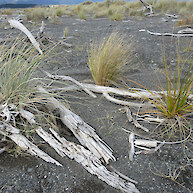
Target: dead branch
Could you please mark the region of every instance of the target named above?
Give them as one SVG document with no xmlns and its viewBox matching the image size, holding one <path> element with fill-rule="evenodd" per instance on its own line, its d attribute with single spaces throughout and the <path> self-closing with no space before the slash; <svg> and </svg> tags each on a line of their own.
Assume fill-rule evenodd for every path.
<svg viewBox="0 0 193 193">
<path fill-rule="evenodd" d="M 152 5 L 148 3 L 143 0 L 140 0 L 140 1 L 144 6 L 145 10 L 149 10 L 150 12 L 144 15 L 148 16 L 146 15 L 152 15 L 153 13 Z"/>
<path fill-rule="evenodd" d="M 84 87 L 82 83 L 81 83 L 69 76 L 63 76 L 53 75 L 46 71 L 41 68 L 38 69 L 45 74 L 45 75 L 54 80 L 70 81 L 74 83 L 78 86 L 88 94 L 94 98 L 96 98 L 96 95 L 93 93 L 88 89 Z"/>
<path fill-rule="evenodd" d="M 101 157 L 107 163 L 111 160 L 115 160 L 115 158 L 112 154 L 112 150 L 111 149 L 106 143 L 102 141 L 98 135 L 95 132 L 94 128 L 93 128 L 82 120 L 79 116 L 75 114 L 68 109 L 66 107 L 53 97 L 50 97 L 48 92 L 44 89 L 40 87 L 39 86 L 39 91 L 43 94 L 44 94 L 46 99 L 48 103 L 46 105 L 50 108 L 54 110 L 54 109 L 58 109 L 60 114 L 60 118 L 63 123 L 72 131 L 75 136 L 80 142 L 83 145 L 89 149 L 94 155 L 100 159 Z"/>
<path fill-rule="evenodd" d="M 47 154 L 41 150 L 34 144 L 27 139 L 26 137 L 21 134 L 20 133 L 19 129 L 16 128 L 9 124 L 0 124 L 0 133 L 8 137 L 14 142 L 22 149 L 26 151 L 32 155 L 40 157 L 42 159 L 47 162 L 53 163 L 59 166 L 63 166 L 60 163 L 52 158 Z"/>
<path fill-rule="evenodd" d="M 156 147 L 157 145 L 157 141 L 146 140 L 142 139 L 144 140 L 140 139 L 136 139 L 134 143 L 135 145 L 148 147 L 153 148 L 151 147 Z"/>
<path fill-rule="evenodd" d="M 116 99 L 108 94 L 107 92 L 103 92 L 103 96 L 108 100 L 114 103 L 119 104 L 125 106 L 139 107 L 140 104 L 126 101 L 121 100 L 117 99 Z M 149 106 L 146 104 L 142 104 L 142 106 Z M 151 106 L 150 102 L 149 105 Z"/>
<path fill-rule="evenodd" d="M 123 178 L 123 175 L 120 175 L 120 173 L 114 172 L 110 172 L 102 163 L 99 158 L 83 147 L 84 146 L 76 145 L 75 143 L 67 141 L 65 138 L 61 138 L 54 130 L 50 128 L 50 130 L 53 135 L 49 134 L 42 129 L 40 128 L 36 130 L 37 134 L 45 140 L 50 146 L 54 148 L 59 155 L 63 157 L 66 155 L 71 159 L 73 159 L 77 162 L 81 164 L 87 171 L 94 175 L 95 175 L 101 180 L 105 182 L 109 185 L 122 191 L 130 193 L 139 193 L 134 184 L 128 181 L 131 181 L 136 182 L 133 180 L 128 178 L 128 179 Z"/>
<path fill-rule="evenodd" d="M 180 34 L 166 33 L 158 33 L 152 32 L 148 30 L 147 29 L 147 33 L 152 34 L 150 35 L 163 36 L 167 36 L 180 37 L 193 37 L 193 34 Z"/>
<path fill-rule="evenodd" d="M 20 30 L 25 33 L 33 45 L 38 51 L 40 54 L 43 54 L 42 50 L 40 49 L 40 45 L 35 39 L 31 32 L 19 21 L 15 19 L 11 19 L 7 21 L 10 23 L 11 27 L 16 28 Z"/>
<path fill-rule="evenodd" d="M 148 150 L 150 149 L 147 150 L 139 151 L 134 154 L 142 154 L 140 153 L 145 154 L 151 154 L 156 152 L 166 143 L 164 142 L 161 143 L 153 149 Z M 139 149 L 139 146 L 138 147 Z"/>
<path fill-rule="evenodd" d="M 123 107 L 125 108 L 118 109 L 122 112 L 125 112 L 127 116 L 129 122 L 133 123 L 135 126 L 136 127 L 143 130 L 147 132 L 149 132 L 149 130 L 143 126 L 138 123 L 136 119 L 133 118 L 130 110 L 128 107 Z"/>
</svg>

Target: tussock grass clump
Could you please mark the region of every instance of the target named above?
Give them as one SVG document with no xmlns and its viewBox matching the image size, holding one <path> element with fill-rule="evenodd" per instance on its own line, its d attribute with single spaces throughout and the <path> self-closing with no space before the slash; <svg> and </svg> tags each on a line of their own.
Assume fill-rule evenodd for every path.
<svg viewBox="0 0 193 193">
<path fill-rule="evenodd" d="M 29 8 L 31 9 L 26 9 L 26 14 L 27 20 L 38 21 L 44 20 L 49 16 L 47 15 L 48 13 L 46 10 L 46 8 Z"/>
<path fill-rule="evenodd" d="M 177 25 L 180 26 L 188 26 L 192 27 L 193 25 L 193 13 L 192 15 L 188 15 L 183 17 L 180 21 L 178 21 Z"/>
<path fill-rule="evenodd" d="M 163 60 L 165 68 L 165 76 L 166 80 L 167 92 L 163 92 L 163 99 L 159 100 L 155 103 L 158 108 L 163 115 L 169 118 L 173 118 L 176 116 L 184 117 L 187 116 L 193 112 L 192 92 L 193 80 L 193 76 L 191 73 L 192 67 L 193 69 L 193 64 L 191 63 L 188 64 L 187 60 L 185 60 L 181 59 L 180 51 L 180 47 L 178 44 L 178 50 L 177 54 L 175 68 L 175 70 L 172 74 L 171 64 L 171 60 L 169 66 L 166 61 L 166 57 L 164 53 Z M 163 86 L 159 87 L 163 90 Z"/>
<path fill-rule="evenodd" d="M 123 20 L 124 18 L 125 8 L 123 7 L 118 6 L 120 7 L 115 6 L 117 5 L 113 5 L 109 7 L 108 12 L 108 18 L 112 20 Z"/>
<path fill-rule="evenodd" d="M 153 115 L 155 113 L 160 117 L 165 118 L 166 122 L 166 127 L 163 128 L 161 133 L 159 130 L 159 133 L 166 134 L 170 137 L 175 133 L 178 133 L 181 139 L 186 137 L 190 132 L 189 127 L 191 124 L 191 116 L 193 113 L 193 97 L 192 93 L 193 89 L 193 74 L 192 76 L 193 63 L 189 61 L 189 57 L 181 55 L 180 46 L 178 45 L 177 55 L 172 61 L 172 53 L 167 57 L 164 52 L 163 57 L 164 70 L 162 74 L 165 78 L 165 84 L 161 83 L 160 77 L 156 73 L 158 84 L 155 85 L 161 93 L 161 97 L 157 97 L 155 93 L 147 89 L 149 93 L 150 92 L 154 99 L 148 98 L 156 107 L 153 111 Z M 151 80 L 154 81 L 156 80 Z"/>
<path fill-rule="evenodd" d="M 1 74 L 0 79 L 0 101 L 12 100 L 16 102 L 18 102 L 27 96 L 31 93 L 33 89 L 29 86 L 33 83 L 35 87 L 35 79 L 32 78 L 35 71 L 39 65 L 42 57 L 37 52 L 29 43 L 26 43 L 23 39 L 20 43 L 17 39 L 16 41 L 14 41 L 9 44 L 5 44 L 0 46 L 0 51 L 1 55 L 0 60 L 0 70 Z"/>
<path fill-rule="evenodd" d="M 78 15 L 79 19 L 86 20 L 87 18 L 87 13 L 86 9 L 81 9 L 78 13 Z"/>
<path fill-rule="evenodd" d="M 39 21 L 48 18 L 51 20 L 56 20 L 60 17 L 64 15 L 72 16 L 76 16 L 81 19 L 87 19 L 88 17 L 101 18 L 108 18 L 112 20 L 122 20 L 126 17 L 133 16 L 144 16 L 144 8 L 143 4 L 139 1 L 132 1 L 128 2 L 120 0 L 107 0 L 103 2 L 98 2 L 94 3 L 90 1 L 87 1 L 77 5 L 52 6 L 49 8 L 45 8 L 41 7 L 35 8 L 25 9 L 26 14 L 28 20 Z M 147 2 L 151 4 L 155 13 L 171 13 L 185 15 L 191 15 L 193 7 L 193 1 L 185 2 L 187 1 L 165 0 L 160 0 L 156 1 L 150 0 Z M 9 15 L 9 9 L 7 13 Z"/>
<path fill-rule="evenodd" d="M 191 7 L 193 3 L 193 1 L 188 2 L 184 1 L 168 0 L 159 0 L 157 1 L 152 1 L 152 3 L 151 3 L 153 6 L 154 11 L 161 11 L 163 13 L 168 13 L 172 12 L 173 13 L 180 14 L 185 15 L 183 14 L 188 14 L 192 13 L 192 11 Z"/>
<path fill-rule="evenodd" d="M 1 15 L 11 15 L 13 12 L 13 10 L 9 9 L 5 9 L 1 11 Z"/>
<path fill-rule="evenodd" d="M 94 80 L 97 85 L 101 85 L 105 86 L 110 85 L 115 81 L 121 77 L 124 68 L 130 61 L 132 51 L 132 47 L 130 42 L 129 41 L 125 39 L 125 37 L 116 32 L 113 32 L 107 39 L 103 39 L 100 41 L 96 41 L 90 44 L 90 49 L 88 52 L 88 64 L 89 66 Z"/>
</svg>

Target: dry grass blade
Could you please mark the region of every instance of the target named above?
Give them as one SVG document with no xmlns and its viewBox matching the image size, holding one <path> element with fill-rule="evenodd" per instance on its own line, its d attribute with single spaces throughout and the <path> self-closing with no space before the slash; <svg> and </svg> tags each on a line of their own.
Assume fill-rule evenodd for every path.
<svg viewBox="0 0 193 193">
<path fill-rule="evenodd" d="M 132 52 L 131 43 L 127 40 L 121 35 L 116 32 L 114 32 L 106 39 L 104 39 L 98 42 L 98 41 L 91 43 L 90 48 L 88 52 L 88 64 L 89 66 L 94 80 L 97 85 L 101 85 L 106 86 L 111 84 L 118 79 L 119 79 L 123 72 L 124 67 L 130 62 L 131 54 Z"/>
</svg>

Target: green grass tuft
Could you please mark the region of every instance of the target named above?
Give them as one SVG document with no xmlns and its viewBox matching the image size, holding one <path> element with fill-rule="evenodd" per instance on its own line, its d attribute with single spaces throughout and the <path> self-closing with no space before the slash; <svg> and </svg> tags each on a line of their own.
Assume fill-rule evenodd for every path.
<svg viewBox="0 0 193 193">
<path fill-rule="evenodd" d="M 26 93 L 31 93 L 32 89 L 31 90 L 30 84 L 32 84 L 34 71 L 36 70 L 42 57 L 37 52 L 30 44 L 31 43 L 27 43 L 23 40 L 19 42 L 17 38 L 16 40 L 10 43 L 0 46 L 0 51 L 1 55 L 0 62 L 1 63 L 0 68 L 1 75 L 0 78 L 0 98 L 1 102 L 4 101 L 11 100 L 19 102 L 22 98 L 25 98 L 28 94 Z"/>
</svg>

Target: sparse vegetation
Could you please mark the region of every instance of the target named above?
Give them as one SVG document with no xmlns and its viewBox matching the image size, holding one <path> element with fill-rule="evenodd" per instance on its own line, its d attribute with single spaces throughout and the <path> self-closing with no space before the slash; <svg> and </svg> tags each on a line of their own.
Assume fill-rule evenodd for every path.
<svg viewBox="0 0 193 193">
<path fill-rule="evenodd" d="M 45 20 L 48 16 L 48 11 L 47 13 L 46 8 L 31 8 L 29 9 L 25 9 L 26 13 L 25 11 L 27 19 L 27 20 L 36 21 L 34 22 Z"/>
<path fill-rule="evenodd" d="M 163 134 L 166 134 L 171 137 L 173 133 L 180 132 L 180 138 L 185 138 L 190 131 L 188 128 L 191 123 L 189 121 L 189 116 L 192 115 L 193 109 L 193 104 L 192 100 L 193 100 L 192 94 L 193 80 L 193 76 L 191 72 L 193 68 L 193 62 L 189 63 L 187 59 L 182 59 L 180 52 L 180 45 L 178 45 L 177 55 L 173 62 L 175 61 L 175 67 L 172 67 L 172 52 L 169 56 L 167 54 L 163 54 L 163 62 L 165 71 L 161 73 L 165 78 L 165 83 L 167 84 L 162 84 L 160 79 L 158 75 L 156 75 L 159 84 L 155 85 L 161 93 L 161 97 L 152 97 L 154 99 L 148 98 L 157 108 L 152 112 L 155 113 L 160 117 L 162 117 L 169 121 L 166 124 L 166 128 L 163 129 Z M 157 95 L 151 91 L 147 89 L 153 96 Z M 183 126 L 184 124 L 188 127 Z"/>
<path fill-rule="evenodd" d="M 1 64 L 0 69 L 1 73 L 0 82 L 0 96 L 1 102 L 9 100 L 11 102 L 17 102 L 17 103 L 24 98 L 29 95 L 33 89 L 28 85 L 33 84 L 35 87 L 35 83 L 33 77 L 34 71 L 36 70 L 40 63 L 41 56 L 35 51 L 33 47 L 23 41 L 20 42 L 17 40 L 7 45 L 2 45 L 0 48 L 1 56 L 0 60 Z"/>
<path fill-rule="evenodd" d="M 192 27 L 193 25 L 193 15 L 188 15 L 184 16 L 184 17 L 179 20 L 181 21 L 178 21 L 177 25 L 181 26 L 185 26 Z"/>
<path fill-rule="evenodd" d="M 120 136 L 116 140 L 121 144 L 123 140 L 127 141 L 128 137 L 117 130 L 117 126 L 124 126 L 129 121 L 129 111 L 132 118 L 131 125 L 135 121 L 145 127 L 149 124 L 148 132 L 135 125 L 129 132 L 135 133 L 136 139 L 145 137 L 156 141 L 158 147 L 149 147 L 144 151 L 137 153 L 156 153 L 156 159 L 151 157 L 154 161 L 159 157 L 158 165 L 171 160 L 168 171 L 160 173 L 160 176 L 170 179 L 178 183 L 180 176 L 183 175 L 182 183 L 185 188 L 185 181 L 192 182 L 192 139 L 193 89 L 193 62 L 186 52 L 193 52 L 192 44 L 187 47 L 188 38 L 184 36 L 182 50 L 178 44 L 177 55 L 173 55 L 172 47 L 163 54 L 163 65 L 158 64 L 159 51 L 152 50 L 159 47 L 159 43 L 142 28 L 147 25 L 154 33 L 159 22 L 160 28 L 168 24 L 160 20 L 159 16 L 149 19 L 144 19 L 142 24 L 136 22 L 136 18 L 144 15 L 143 6 L 139 1 L 131 2 L 112 0 L 108 0 L 98 3 L 87 1 L 78 5 L 25 9 L 26 18 L 39 23 L 29 22 L 35 26 L 36 35 L 42 20 L 46 20 L 44 33 L 41 34 L 41 48 L 45 44 L 55 44 L 58 39 L 61 47 L 57 47 L 52 54 L 56 54 L 53 60 L 46 60 L 48 72 L 54 70 L 53 75 L 46 79 L 40 78 L 37 69 L 48 55 L 39 55 L 28 40 L 18 38 L 14 41 L 10 41 L 16 32 L 9 36 L 4 44 L 0 46 L 0 102 L 0 121 L 5 127 L 9 124 L 19 129 L 19 135 L 24 136 L 35 144 L 36 132 L 39 126 L 46 130 L 50 128 L 58 129 L 58 123 L 63 119 L 59 117 L 58 107 L 52 111 L 46 98 L 52 96 L 59 101 L 63 100 L 63 93 L 73 89 L 79 90 L 68 95 L 69 102 L 74 97 L 72 103 L 80 105 L 89 105 L 98 97 L 101 103 L 100 115 L 93 113 L 96 104 L 89 107 L 89 116 L 97 119 L 97 123 L 101 123 L 100 134 L 112 134 L 112 141 L 116 138 L 118 132 Z M 155 13 L 162 13 L 181 14 L 182 18 L 177 24 L 181 26 L 193 26 L 192 13 L 193 2 L 177 2 L 173 0 L 146 0 L 152 4 Z M 148 68 L 150 60 L 160 74 L 156 86 L 158 92 L 147 89 L 146 81 L 149 77 L 141 69 L 134 71 L 131 67 L 132 63 L 138 64 L 138 58 L 143 58 Z M 115 108 L 108 108 L 111 112 L 102 112 L 104 98 L 99 98 L 95 88 L 104 89 L 103 96 L 107 93 L 112 103 L 114 98 L 118 104 L 129 106 L 122 108 L 124 113 L 127 113 L 127 121 L 123 120 Z M 87 76 L 85 69 L 86 61 L 90 69 L 95 84 L 110 87 L 106 88 L 82 82 L 74 87 L 70 77 L 66 76 L 70 85 L 59 80 L 63 75 L 72 75 L 82 79 Z M 123 77 L 127 67 L 132 71 L 126 73 L 134 80 L 144 81 L 145 86 L 141 85 L 146 90 L 130 88 L 126 90 L 124 86 L 117 81 Z M 35 123 L 31 124 L 19 111 L 20 108 L 34 114 Z M 99 21 L 81 21 L 77 18 L 86 20 L 91 17 L 98 18 L 104 17 L 113 20 L 119 20 L 128 19 L 123 22 L 116 22 L 105 20 Z M 80 104 L 79 100 L 84 92 L 78 92 L 88 87 L 90 96 L 95 96 L 87 101 L 89 95 L 84 96 L 85 104 Z M 47 90 L 50 89 L 49 96 L 44 92 L 44 96 L 37 92 L 37 85 L 46 85 Z M 52 28 L 57 26 L 49 23 L 56 23 L 64 14 L 75 18 L 64 17 L 58 21 L 64 21 L 58 30 Z M 110 34 L 115 26 L 123 27 L 122 33 L 115 32 L 104 38 L 103 33 Z M 3 111 L 4 105 L 11 113 L 11 119 L 7 122 Z M 181 149 L 177 147 L 175 150 L 165 145 L 179 143 L 184 144 Z M 183 150 L 181 154 L 186 158 L 174 159 L 172 155 Z M 16 146 L 9 153 L 20 153 L 21 149 Z M 3 126 L 0 134 L 10 140 L 10 135 L 4 133 Z M 134 54 L 133 47 L 137 46 L 139 41 L 141 46 Z M 84 46 L 91 41 L 86 55 Z M 94 35 L 102 37 L 101 39 L 90 40 Z M 67 115 L 62 115 L 68 122 L 72 117 Z M 165 144 L 163 151 L 159 152 L 157 148 Z M 128 37 L 132 37 L 137 45 L 132 44 Z M 82 129 L 84 125 L 82 121 L 77 124 Z M 136 61 L 131 61 L 132 54 L 136 56 Z M 186 179 L 186 169 L 189 173 L 190 178 Z M 127 18 L 134 15 L 135 21 Z M 121 94 L 131 91 L 132 95 Z M 127 158 L 124 154 L 124 160 L 128 165 Z M 78 112 L 82 112 L 82 107 L 78 107 Z M 155 119 L 162 120 L 157 125 Z M 65 134 L 60 131 L 61 136 L 65 138 Z M 5 14 L 9 15 L 9 10 L 5 10 Z M 8 32 L 13 29 L 5 27 Z M 145 96 L 141 97 L 145 92 L 149 97 Z M 150 125 L 152 121 L 157 126 Z M 76 121 L 76 114 L 72 118 Z M 136 94 L 143 93 L 135 98 Z M 125 110 L 132 106 L 128 112 Z M 173 190 L 178 188 L 170 186 Z M 68 56 L 64 62 L 64 56 Z M 169 20 L 169 24 L 174 24 Z M 130 104 L 140 104 L 136 106 Z M 192 187 L 191 183 L 187 186 Z M 151 24 L 147 23 L 151 20 Z M 152 46 L 155 42 L 156 46 Z"/>
<path fill-rule="evenodd" d="M 48 18 L 51 20 L 55 20 L 60 17 L 64 15 L 75 16 L 81 19 L 87 19 L 88 17 L 99 18 L 108 18 L 112 20 L 122 20 L 130 16 L 144 16 L 143 4 L 139 1 L 132 1 L 128 2 L 124 1 L 114 0 L 115 1 L 110 1 L 98 2 L 94 3 L 87 1 L 78 5 L 74 5 L 66 6 L 68 5 L 58 6 L 53 6 L 49 8 L 44 8 L 42 7 L 38 8 L 34 8 L 24 9 L 28 20 L 39 21 Z M 192 14 L 193 5 L 193 1 L 186 2 L 182 1 L 179 2 L 175 0 L 161 0 L 155 1 L 148 1 L 153 7 L 154 13 L 173 13 L 182 15 L 190 18 L 187 20 L 191 20 L 190 17 Z M 13 10 L 5 9 L 1 14 L 11 14 Z M 182 21 L 186 23 L 188 21 Z M 188 19 L 183 19 L 186 20 Z"/>
<path fill-rule="evenodd" d="M 121 35 L 116 32 L 113 32 L 107 39 L 103 39 L 100 41 L 96 41 L 92 43 L 91 42 L 90 48 L 88 52 L 88 64 L 89 66 L 94 80 L 97 85 L 102 85 L 106 86 L 111 84 L 118 79 L 121 75 L 126 64 L 129 64 L 132 51 L 131 43 L 127 40 Z"/>
<path fill-rule="evenodd" d="M 14 12 L 10 9 L 3 9 L 5 10 L 1 11 L 1 15 L 10 15 Z"/>
</svg>

